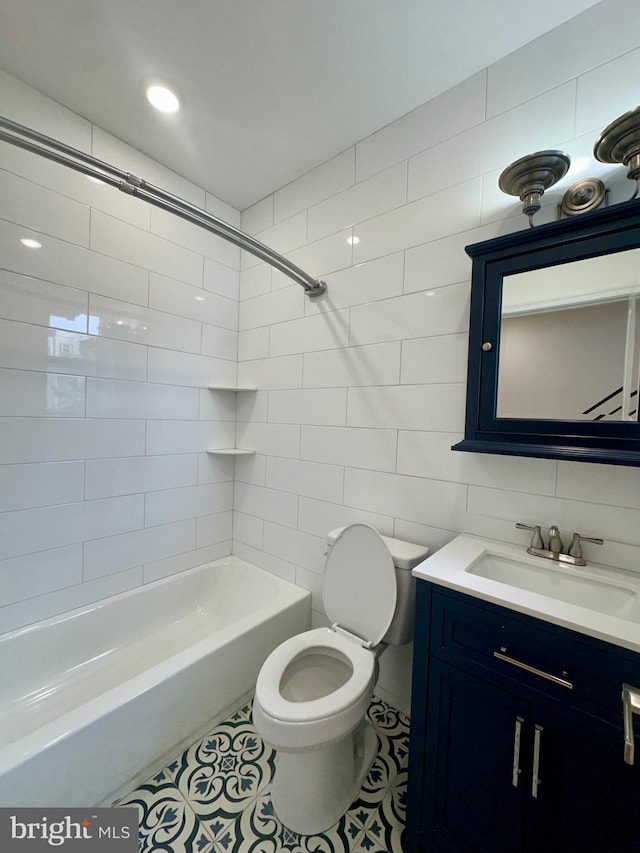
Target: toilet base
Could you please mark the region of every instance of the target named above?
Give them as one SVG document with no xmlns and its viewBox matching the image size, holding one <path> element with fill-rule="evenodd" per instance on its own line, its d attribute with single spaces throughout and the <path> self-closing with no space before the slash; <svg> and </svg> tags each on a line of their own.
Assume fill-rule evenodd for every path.
<svg viewBox="0 0 640 853">
<path fill-rule="evenodd" d="M 302 835 L 310 835 L 326 831 L 342 817 L 356 797 L 377 753 L 377 740 L 374 730 L 364 719 L 350 734 L 333 743 L 313 749 L 294 751 L 277 751 L 276 768 L 271 791 L 272 804 L 276 815 L 283 825 L 292 831 Z"/>
</svg>

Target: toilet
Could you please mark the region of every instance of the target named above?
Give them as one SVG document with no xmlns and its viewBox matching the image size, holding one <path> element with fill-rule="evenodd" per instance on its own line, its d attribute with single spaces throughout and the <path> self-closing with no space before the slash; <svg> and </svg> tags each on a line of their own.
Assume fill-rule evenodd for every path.
<svg viewBox="0 0 640 853">
<path fill-rule="evenodd" d="M 263 739 L 276 750 L 276 768 L 271 791 L 272 804 L 278 819 L 290 830 L 305 835 L 326 831 L 345 813 L 357 795 L 377 752 L 377 738 L 365 716 L 378 676 L 378 657 L 388 644 L 401 645 L 412 640 L 415 581 L 410 570 L 427 556 L 428 548 L 381 536 L 372 526 L 360 522 L 329 532 L 323 582 L 323 604 L 332 627 L 310 630 L 286 640 L 269 655 L 258 674 L 253 710 L 254 726 Z"/>
</svg>

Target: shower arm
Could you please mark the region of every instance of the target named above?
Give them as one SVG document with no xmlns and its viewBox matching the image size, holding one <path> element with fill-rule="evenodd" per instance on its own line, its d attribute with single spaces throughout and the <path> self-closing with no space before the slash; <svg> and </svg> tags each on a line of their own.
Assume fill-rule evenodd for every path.
<svg viewBox="0 0 640 853">
<path fill-rule="evenodd" d="M 196 225 L 230 242 L 274 267 L 303 287 L 308 296 L 314 297 L 326 292 L 326 282 L 313 278 L 296 265 L 274 250 L 249 235 L 198 207 L 160 188 L 133 174 L 122 170 L 52 138 L 0 116 L 0 140 L 44 157 L 109 185 L 129 195 L 134 196 Z"/>
</svg>

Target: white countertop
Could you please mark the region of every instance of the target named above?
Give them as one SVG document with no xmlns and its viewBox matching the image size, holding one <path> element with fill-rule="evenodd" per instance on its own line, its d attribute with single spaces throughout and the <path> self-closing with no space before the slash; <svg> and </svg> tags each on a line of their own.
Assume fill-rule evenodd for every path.
<svg viewBox="0 0 640 853">
<path fill-rule="evenodd" d="M 414 568 L 413 575 L 417 578 L 454 590 L 640 653 L 640 623 L 603 613 L 471 573 L 466 569 L 487 553 L 537 566 L 541 563 L 548 563 L 553 571 L 566 572 L 616 585 L 633 592 L 640 597 L 640 574 L 595 564 L 579 567 L 547 561 L 543 558 L 527 555 L 526 548 L 462 534 Z"/>
</svg>

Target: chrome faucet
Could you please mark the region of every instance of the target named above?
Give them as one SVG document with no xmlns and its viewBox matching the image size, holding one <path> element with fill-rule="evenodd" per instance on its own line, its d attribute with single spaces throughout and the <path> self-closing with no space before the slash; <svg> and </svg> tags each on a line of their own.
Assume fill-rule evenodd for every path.
<svg viewBox="0 0 640 853">
<path fill-rule="evenodd" d="M 540 525 L 531 526 L 523 523 L 516 523 L 516 528 L 529 530 L 533 532 L 531 543 L 526 553 L 560 562 L 580 566 L 586 565 L 581 545 L 582 541 L 603 545 L 603 539 L 586 537 L 574 532 L 568 551 L 564 553 L 563 544 L 558 527 L 553 524 L 549 529 L 548 547 L 545 549 Z"/>
</svg>

